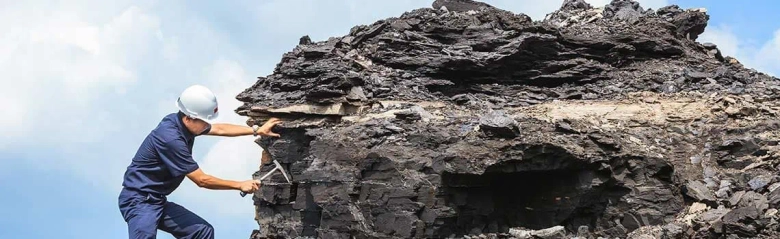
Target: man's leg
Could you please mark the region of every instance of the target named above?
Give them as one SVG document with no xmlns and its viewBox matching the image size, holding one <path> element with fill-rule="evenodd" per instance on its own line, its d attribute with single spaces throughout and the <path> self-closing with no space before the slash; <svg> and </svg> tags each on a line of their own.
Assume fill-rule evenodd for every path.
<svg viewBox="0 0 780 239">
<path fill-rule="evenodd" d="M 171 234 L 177 238 L 184 239 L 214 239 L 214 229 L 207 221 L 182 206 L 172 202 L 167 202 L 163 210 L 162 219 L 160 226 L 160 229 Z"/>
<path fill-rule="evenodd" d="M 128 226 L 128 230 L 129 238 L 134 239 L 155 239 L 156 237 L 158 222 L 162 215 L 164 204 L 159 204 L 151 203 L 143 198 L 136 196 L 129 196 L 127 197 L 120 197 L 119 204 L 120 211 Z"/>
</svg>

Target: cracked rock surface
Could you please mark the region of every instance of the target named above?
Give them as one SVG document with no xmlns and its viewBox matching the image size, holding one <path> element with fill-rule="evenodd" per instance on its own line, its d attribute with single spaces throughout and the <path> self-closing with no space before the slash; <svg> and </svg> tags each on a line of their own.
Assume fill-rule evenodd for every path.
<svg viewBox="0 0 780 239">
<path fill-rule="evenodd" d="M 630 0 L 614 0 L 606 6 L 592 6 L 581 0 L 568 0 L 541 21 L 470 0 L 436 0 L 430 8 L 414 9 L 399 16 L 352 28 L 349 34 L 315 43 L 305 36 L 294 49 L 284 55 L 272 74 L 262 78 L 236 97 L 245 103 L 235 111 L 250 118 L 247 124 L 261 124 L 273 116 L 286 121 L 273 130 L 282 136 L 257 140 L 267 157 L 253 177 L 258 178 L 275 167 L 271 160 L 279 161 L 292 178 L 289 184 L 280 173 L 268 178 L 253 197 L 259 228 L 251 238 L 645 238 L 776 238 L 780 205 L 780 181 L 776 174 L 780 162 L 777 111 L 778 79 L 744 67 L 735 59 L 721 55 L 716 45 L 694 41 L 705 30 L 709 17 L 704 9 L 682 9 L 674 5 L 651 11 Z"/>
</svg>

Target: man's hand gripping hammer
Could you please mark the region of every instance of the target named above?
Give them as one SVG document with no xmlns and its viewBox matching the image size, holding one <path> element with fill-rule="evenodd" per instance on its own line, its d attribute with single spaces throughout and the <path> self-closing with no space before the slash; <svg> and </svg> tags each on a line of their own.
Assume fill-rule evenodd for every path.
<svg viewBox="0 0 780 239">
<path fill-rule="evenodd" d="M 288 183 L 291 183 L 291 181 L 285 170 L 283 169 L 281 164 L 276 160 L 273 160 L 274 165 L 275 163 L 275 168 L 270 171 L 260 178 L 259 181 L 263 182 L 262 181 L 273 173 L 278 170 L 281 171 L 281 172 Z M 242 192 L 240 192 L 241 197 L 245 197 L 247 194 L 248 193 Z"/>
</svg>

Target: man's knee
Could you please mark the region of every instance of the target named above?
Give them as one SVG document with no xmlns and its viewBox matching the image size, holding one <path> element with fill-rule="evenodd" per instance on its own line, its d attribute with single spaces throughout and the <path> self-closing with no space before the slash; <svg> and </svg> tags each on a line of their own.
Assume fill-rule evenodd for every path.
<svg viewBox="0 0 780 239">
<path fill-rule="evenodd" d="M 205 224 L 198 224 L 196 229 L 193 233 L 192 238 L 197 239 L 213 239 L 214 237 L 214 229 L 212 225 L 208 223 L 203 223 Z"/>
</svg>

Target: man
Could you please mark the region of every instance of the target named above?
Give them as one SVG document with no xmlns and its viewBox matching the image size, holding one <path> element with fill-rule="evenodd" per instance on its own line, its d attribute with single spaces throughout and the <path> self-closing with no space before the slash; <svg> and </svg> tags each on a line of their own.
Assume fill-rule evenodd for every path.
<svg viewBox="0 0 780 239">
<path fill-rule="evenodd" d="M 179 112 L 167 115 L 161 121 L 146 137 L 133 158 L 124 175 L 123 188 L 118 198 L 120 212 L 127 224 L 130 238 L 155 238 L 158 229 L 169 233 L 177 238 L 214 238 L 214 228 L 205 220 L 182 206 L 167 200 L 167 196 L 181 184 L 185 176 L 200 187 L 215 190 L 239 190 L 249 194 L 259 189 L 260 183 L 255 180 L 237 181 L 225 180 L 209 175 L 202 171 L 192 157 L 192 147 L 196 136 L 208 135 L 234 137 L 246 135 L 280 137 L 275 133 L 271 132 L 271 128 L 282 121 L 273 118 L 260 127 L 250 127 L 228 124 L 220 124 L 211 122 L 219 114 L 215 95 L 208 88 L 198 85 L 194 85 L 184 90 L 176 103 Z"/>
</svg>

